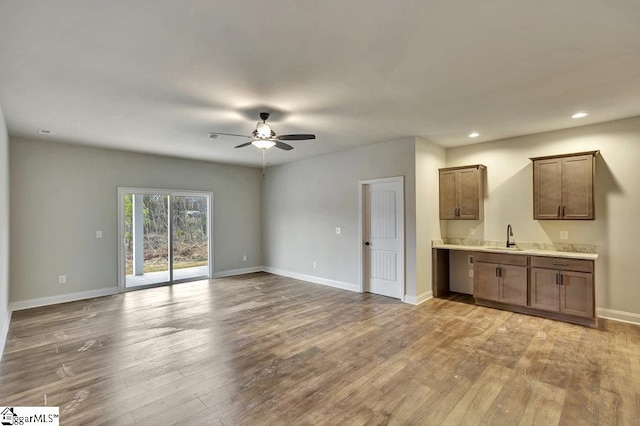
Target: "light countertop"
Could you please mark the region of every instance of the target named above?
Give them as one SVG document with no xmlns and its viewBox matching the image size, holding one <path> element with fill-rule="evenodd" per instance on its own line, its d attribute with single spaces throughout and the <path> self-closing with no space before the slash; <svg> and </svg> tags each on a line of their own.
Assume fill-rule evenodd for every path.
<svg viewBox="0 0 640 426">
<path fill-rule="evenodd" d="M 433 243 L 431 248 L 440 249 L 466 251 L 507 254 L 531 256 L 552 257 L 577 259 L 594 260 L 598 258 L 598 253 L 593 253 L 570 252 L 564 251 L 555 251 L 535 249 L 523 249 L 519 250 L 509 249 L 505 247 L 485 246 L 464 245 L 446 244 L 437 244 Z"/>
</svg>

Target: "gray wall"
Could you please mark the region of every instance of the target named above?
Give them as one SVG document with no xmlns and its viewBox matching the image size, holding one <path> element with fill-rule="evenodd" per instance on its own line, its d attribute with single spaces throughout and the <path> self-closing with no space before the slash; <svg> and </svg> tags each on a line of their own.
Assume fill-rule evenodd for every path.
<svg viewBox="0 0 640 426">
<path fill-rule="evenodd" d="M 445 166 L 445 149 L 426 140 L 418 137 L 415 144 L 416 184 L 416 277 L 417 302 L 421 302 L 426 297 L 432 297 L 432 265 L 431 244 L 432 240 L 441 238 L 441 223 L 439 219 L 439 178 L 438 169 Z"/>
<path fill-rule="evenodd" d="M 638 186 L 640 179 L 640 117 L 628 119 L 451 149 L 447 150 L 447 166 L 481 163 L 487 165 L 487 191 L 485 203 L 485 220 L 481 222 L 469 221 L 448 221 L 446 233 L 451 238 L 483 238 L 487 240 L 505 240 L 507 223 L 512 224 L 516 241 L 529 242 L 582 243 L 599 245 L 599 258 L 596 262 L 596 307 L 631 313 L 640 314 L 640 285 L 638 275 L 640 260 L 638 245 L 640 233 L 640 193 Z M 537 221 L 532 219 L 532 165 L 529 157 L 578 152 L 590 150 L 601 150 L 596 162 L 596 219 L 592 221 Z M 569 240 L 560 240 L 560 230 L 569 231 Z M 475 236 L 470 236 L 469 228 L 476 228 Z"/>
<path fill-rule="evenodd" d="M 9 173 L 9 144 L 6 126 L 1 106 L 0 107 L 0 358 L 3 350 L 3 344 L 8 327 L 9 276 Z"/>
<path fill-rule="evenodd" d="M 117 186 L 212 191 L 214 194 L 214 272 L 219 272 L 262 265 L 261 216 L 261 173 L 258 169 L 93 148 L 57 143 L 10 138 L 11 226 L 10 295 L 13 302 L 117 286 L 117 245 L 120 240 L 117 234 Z M 57 276 L 67 274 L 67 284 L 58 284 Z M 96 230 L 103 230 L 103 239 L 95 239 Z M 248 255 L 248 262 L 242 262 L 242 254 Z"/>
<path fill-rule="evenodd" d="M 360 263 L 359 210 L 359 180 L 396 176 L 405 176 L 406 294 L 416 296 L 416 277 L 415 138 L 412 137 L 304 160 L 268 169 L 264 189 L 264 213 L 263 226 L 265 249 L 265 265 L 292 273 L 303 274 L 359 286 Z M 342 234 L 336 236 L 335 227 L 341 227 Z M 313 261 L 317 261 L 317 269 L 313 269 Z"/>
</svg>

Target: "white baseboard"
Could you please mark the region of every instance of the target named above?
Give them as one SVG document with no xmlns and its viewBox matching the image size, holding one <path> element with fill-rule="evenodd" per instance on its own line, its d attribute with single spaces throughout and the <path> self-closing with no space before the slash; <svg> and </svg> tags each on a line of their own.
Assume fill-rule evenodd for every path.
<svg viewBox="0 0 640 426">
<path fill-rule="evenodd" d="M 251 273 L 262 272 L 265 270 L 263 266 L 253 266 L 255 267 L 250 267 L 230 270 L 218 272 L 214 273 L 214 278 L 220 278 L 234 276 L 247 274 Z"/>
<path fill-rule="evenodd" d="M 108 288 L 98 289 L 60 295 L 38 298 L 21 301 L 13 302 L 10 305 L 10 310 L 15 311 L 50 305 L 86 299 L 110 295 L 116 294 L 120 292 L 119 287 L 110 287 Z"/>
<path fill-rule="evenodd" d="M 615 310 L 603 308 L 596 308 L 596 313 L 599 318 L 601 318 L 623 322 L 640 325 L 640 314 L 633 313 Z"/>
<path fill-rule="evenodd" d="M 345 290 L 356 292 L 360 292 L 360 287 L 356 284 L 339 281 L 293 272 L 270 267 L 264 267 L 263 269 L 265 272 L 309 282 L 328 286 Z"/>
<path fill-rule="evenodd" d="M 432 298 L 433 298 L 433 294 L 432 289 L 428 291 L 423 293 L 417 296 L 411 296 L 405 295 L 404 300 L 404 302 L 410 304 L 414 305 L 418 305 Z"/>
<path fill-rule="evenodd" d="M 6 320 L 0 328 L 0 362 L 1 362 L 8 334 L 12 311 L 9 309 L 7 313 Z"/>
</svg>

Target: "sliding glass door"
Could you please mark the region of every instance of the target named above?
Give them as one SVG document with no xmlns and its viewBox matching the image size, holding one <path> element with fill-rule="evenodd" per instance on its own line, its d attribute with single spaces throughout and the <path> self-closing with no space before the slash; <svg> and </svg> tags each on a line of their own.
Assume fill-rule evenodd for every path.
<svg viewBox="0 0 640 426">
<path fill-rule="evenodd" d="M 120 263 L 120 288 L 127 289 L 199 279 L 205 279 L 211 277 L 211 207 L 212 197 L 211 193 L 143 189 L 139 188 L 119 188 L 119 221 L 122 238 L 122 246 L 119 251 Z"/>
</svg>

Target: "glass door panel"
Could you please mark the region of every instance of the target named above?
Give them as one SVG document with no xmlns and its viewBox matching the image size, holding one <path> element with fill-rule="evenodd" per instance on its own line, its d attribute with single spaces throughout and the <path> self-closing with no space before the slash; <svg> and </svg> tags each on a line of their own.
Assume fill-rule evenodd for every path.
<svg viewBox="0 0 640 426">
<path fill-rule="evenodd" d="M 173 280 L 178 281 L 199 278 L 205 278 L 209 276 L 209 267 L 208 262 L 209 256 L 208 249 L 209 245 L 207 223 L 207 197 L 186 195 L 175 195 L 171 197 L 173 229 Z"/>
<path fill-rule="evenodd" d="M 160 194 L 149 194 L 125 193 L 124 198 L 125 242 L 125 273 L 126 277 L 125 284 L 127 288 L 167 282 L 171 282 L 169 251 L 169 196 Z"/>
</svg>

